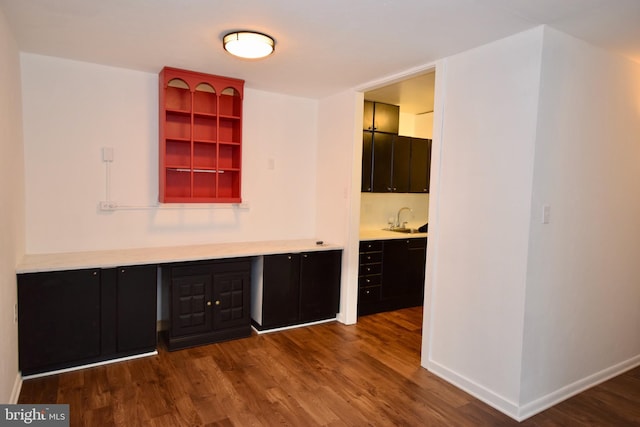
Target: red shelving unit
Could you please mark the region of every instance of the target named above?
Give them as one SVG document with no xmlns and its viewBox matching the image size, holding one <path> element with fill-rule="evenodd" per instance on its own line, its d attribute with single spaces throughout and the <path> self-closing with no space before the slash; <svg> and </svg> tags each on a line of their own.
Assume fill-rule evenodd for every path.
<svg viewBox="0 0 640 427">
<path fill-rule="evenodd" d="M 160 93 L 159 98 L 160 115 L 159 120 L 160 128 L 159 177 L 160 187 L 159 198 L 161 203 L 241 203 L 242 106 L 244 81 L 237 79 L 166 67 L 159 74 Z"/>
</svg>

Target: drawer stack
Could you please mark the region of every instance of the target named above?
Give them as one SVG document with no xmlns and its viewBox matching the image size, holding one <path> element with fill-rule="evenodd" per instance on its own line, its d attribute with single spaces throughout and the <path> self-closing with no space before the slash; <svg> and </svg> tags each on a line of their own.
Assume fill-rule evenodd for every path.
<svg viewBox="0 0 640 427">
<path fill-rule="evenodd" d="M 382 253 L 383 247 L 381 241 L 361 241 L 359 251 L 359 277 L 358 281 L 359 285 L 358 315 L 370 314 L 376 311 L 377 304 L 380 299 L 382 279 Z"/>
</svg>

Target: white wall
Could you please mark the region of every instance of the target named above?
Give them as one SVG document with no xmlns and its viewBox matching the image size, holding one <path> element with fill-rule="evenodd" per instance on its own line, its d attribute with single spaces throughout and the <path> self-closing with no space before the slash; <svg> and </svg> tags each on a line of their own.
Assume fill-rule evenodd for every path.
<svg viewBox="0 0 640 427">
<path fill-rule="evenodd" d="M 359 239 L 358 226 L 361 165 L 363 98 L 362 94 L 349 90 L 321 100 L 319 106 L 317 181 L 317 236 L 323 240 L 329 240 L 343 245 L 342 281 L 339 320 L 348 324 L 356 323 L 357 317 L 357 276 L 359 249 Z"/>
<path fill-rule="evenodd" d="M 428 249 L 427 298 L 431 303 L 427 310 L 429 330 L 424 337 L 427 354 L 423 356 L 423 364 L 436 373 L 507 412 L 515 413 L 519 400 L 525 287 L 527 270 L 528 235 L 535 135 L 542 42 L 542 30 L 537 28 L 446 59 L 436 69 L 437 76 L 444 113 L 440 137 L 434 140 L 437 165 L 430 196 L 430 236 Z"/>
<path fill-rule="evenodd" d="M 640 265 L 637 258 L 640 251 L 640 193 L 636 190 L 640 177 L 640 66 L 544 26 L 440 61 L 437 68 L 436 110 L 444 112 L 434 129 L 434 161 L 431 197 L 423 365 L 511 416 L 521 420 L 640 363 Z M 549 223 L 543 224 L 542 215 L 544 205 L 550 206 Z"/>
<path fill-rule="evenodd" d="M 115 160 L 112 165 L 111 199 L 121 205 L 151 206 L 157 202 L 158 186 L 158 92 L 157 75 L 31 54 L 22 54 L 26 171 L 26 244 L 28 253 L 59 252 L 238 241 L 314 238 L 316 209 L 317 101 L 246 89 L 244 101 L 243 154 L 243 198 L 249 208 L 205 209 L 176 209 L 152 208 L 101 213 L 97 208 L 106 193 L 105 165 L 101 160 L 101 147 L 114 147 Z"/>
<path fill-rule="evenodd" d="M 2 203 L 0 210 L 0 235 L 2 239 L 0 246 L 0 337 L 0 403 L 16 403 L 20 386 L 20 378 L 18 372 L 18 343 L 17 326 L 14 320 L 14 307 L 17 301 L 17 291 L 15 269 L 18 260 L 24 252 L 24 182 L 21 97 L 20 88 L 20 67 L 18 50 L 3 13 L 0 8 L 0 199 Z"/>
<path fill-rule="evenodd" d="M 615 56 L 559 32 L 546 28 L 545 33 L 535 162 L 523 357 L 522 392 L 521 399 L 526 412 L 535 410 L 640 362 L 640 190 L 640 65 Z M 550 224 L 541 224 L 542 207 L 545 203 L 551 207 Z"/>
</svg>

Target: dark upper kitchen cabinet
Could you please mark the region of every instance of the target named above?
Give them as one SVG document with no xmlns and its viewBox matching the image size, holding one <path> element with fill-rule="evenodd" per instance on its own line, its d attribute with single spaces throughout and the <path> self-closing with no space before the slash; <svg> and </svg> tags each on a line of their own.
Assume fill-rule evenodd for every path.
<svg viewBox="0 0 640 427">
<path fill-rule="evenodd" d="M 373 137 L 374 133 L 367 131 L 363 131 L 363 140 L 362 163 L 362 171 L 361 192 L 371 192 L 373 189 L 372 185 L 372 181 L 373 141 Z"/>
<path fill-rule="evenodd" d="M 410 172 L 410 185 L 409 192 L 414 193 L 428 193 L 430 184 L 431 156 L 432 139 L 415 138 L 411 138 L 411 149 L 410 164 L 409 168 Z"/>
<path fill-rule="evenodd" d="M 361 192 L 429 193 L 429 181 L 431 154 L 431 140 L 398 135 L 399 107 L 394 105 L 365 101 L 363 123 L 364 123 L 363 138 Z"/>
<path fill-rule="evenodd" d="M 363 130 L 395 134 L 398 134 L 399 128 L 399 106 L 395 105 L 369 101 L 364 101 Z"/>
<path fill-rule="evenodd" d="M 393 145 L 394 135 L 373 132 L 372 151 L 372 192 L 393 192 L 393 187 L 392 175 Z"/>
<path fill-rule="evenodd" d="M 363 132 L 363 166 L 362 191 L 410 193 L 427 193 L 429 189 L 431 139 L 424 139 L 367 132 Z M 367 162 L 371 156 L 371 171 L 365 168 Z M 368 153 L 368 147 L 371 147 L 371 154 Z"/>
<path fill-rule="evenodd" d="M 392 170 L 391 179 L 393 192 L 406 193 L 410 191 L 410 178 L 411 152 L 411 138 L 403 136 L 396 136 L 393 142 L 392 165 Z"/>
<path fill-rule="evenodd" d="M 339 308 L 339 298 L 342 251 L 338 250 L 270 255 L 264 256 L 262 294 L 262 316 L 261 323 L 256 325 L 258 329 L 266 329 L 287 326 L 334 318 Z"/>
<path fill-rule="evenodd" d="M 104 269 L 88 269 L 18 274 L 19 362 L 23 376 L 154 351 L 156 347 L 156 316 L 157 268 L 153 265 Z"/>
<path fill-rule="evenodd" d="M 250 305 L 251 263 L 249 259 L 242 258 L 179 263 L 163 266 L 162 277 L 170 291 L 170 324 L 167 343 L 169 351 L 193 346 L 249 336 L 251 332 L 250 325 Z"/>
</svg>

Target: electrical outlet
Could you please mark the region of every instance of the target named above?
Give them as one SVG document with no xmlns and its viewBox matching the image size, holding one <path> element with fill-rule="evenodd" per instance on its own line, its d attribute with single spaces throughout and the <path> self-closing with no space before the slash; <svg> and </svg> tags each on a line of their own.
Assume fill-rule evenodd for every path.
<svg viewBox="0 0 640 427">
<path fill-rule="evenodd" d="M 99 209 L 103 211 L 112 211 L 116 209 L 117 207 L 117 203 L 112 201 L 101 201 L 99 204 Z"/>
<path fill-rule="evenodd" d="M 14 323 L 18 324 L 18 305 L 17 302 L 14 306 Z"/>
</svg>

